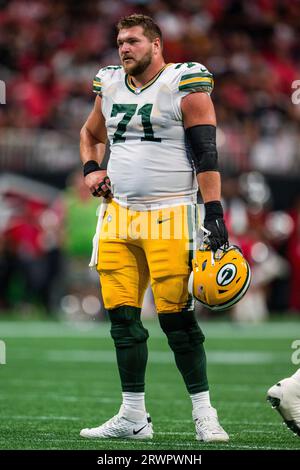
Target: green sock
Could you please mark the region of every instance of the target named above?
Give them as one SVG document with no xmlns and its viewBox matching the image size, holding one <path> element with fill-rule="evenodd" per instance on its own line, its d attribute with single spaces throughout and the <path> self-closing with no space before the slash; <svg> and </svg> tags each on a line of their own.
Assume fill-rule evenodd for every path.
<svg viewBox="0 0 300 470">
<path fill-rule="evenodd" d="M 209 390 L 207 375 L 206 364 L 206 356 L 203 344 L 205 338 L 194 316 L 194 312 L 188 311 L 183 311 L 178 313 L 159 314 L 160 325 L 167 336 L 169 344 L 174 353 L 175 360 L 177 367 L 181 373 L 189 393 L 193 394 Z"/>
<path fill-rule="evenodd" d="M 111 323 L 111 335 L 115 342 L 117 361 L 121 382 L 123 392 L 144 392 L 145 386 L 145 373 L 148 357 L 147 340 L 148 336 L 148 331 L 144 328 L 140 319 L 140 315 L 141 309 L 129 306 L 122 306 L 109 311 Z"/>
<path fill-rule="evenodd" d="M 193 394 L 209 390 L 207 375 L 206 364 L 206 356 L 204 348 L 202 344 L 201 344 L 191 352 L 174 352 L 175 361 L 178 368 L 181 373 L 185 383 L 187 389 L 190 394 Z"/>
</svg>

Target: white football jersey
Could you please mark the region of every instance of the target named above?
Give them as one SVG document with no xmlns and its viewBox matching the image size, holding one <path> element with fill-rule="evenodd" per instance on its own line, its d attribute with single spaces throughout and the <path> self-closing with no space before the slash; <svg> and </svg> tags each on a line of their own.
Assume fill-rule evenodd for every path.
<svg viewBox="0 0 300 470">
<path fill-rule="evenodd" d="M 186 147 L 180 100 L 189 93 L 200 91 L 210 93 L 213 87 L 213 77 L 201 63 L 189 63 L 167 64 L 152 80 L 142 87 L 137 88 L 121 66 L 110 66 L 100 69 L 93 83 L 94 92 L 102 96 L 102 111 L 105 118 L 111 153 L 108 165 L 108 174 L 111 180 L 114 199 L 120 204 L 138 210 L 147 210 L 176 205 L 196 203 L 197 182 Z"/>
</svg>

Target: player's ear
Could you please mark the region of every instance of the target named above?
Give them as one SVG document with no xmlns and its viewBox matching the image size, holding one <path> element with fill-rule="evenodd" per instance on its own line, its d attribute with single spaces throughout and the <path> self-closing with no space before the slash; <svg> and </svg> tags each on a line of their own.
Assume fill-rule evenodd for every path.
<svg viewBox="0 0 300 470">
<path fill-rule="evenodd" d="M 161 50 L 161 42 L 159 37 L 158 37 L 153 40 L 153 48 L 155 53 L 159 53 Z"/>
</svg>

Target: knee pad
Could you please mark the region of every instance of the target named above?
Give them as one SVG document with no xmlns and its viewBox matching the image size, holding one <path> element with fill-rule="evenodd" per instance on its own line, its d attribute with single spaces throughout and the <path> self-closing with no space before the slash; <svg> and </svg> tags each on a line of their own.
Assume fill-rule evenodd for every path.
<svg viewBox="0 0 300 470">
<path fill-rule="evenodd" d="M 205 337 L 194 316 L 194 312 L 188 311 L 183 311 L 172 314 L 159 314 L 159 319 L 162 330 L 164 331 L 168 339 L 168 342 L 172 350 L 179 353 L 189 352 L 193 351 L 198 347 L 203 344 Z"/>
<path fill-rule="evenodd" d="M 109 311 L 109 315 L 111 322 L 111 335 L 114 341 L 116 348 L 128 348 L 133 346 L 138 343 L 146 342 L 149 336 L 147 329 L 145 329 L 140 319 L 141 308 L 126 306 L 122 306 Z"/>
</svg>

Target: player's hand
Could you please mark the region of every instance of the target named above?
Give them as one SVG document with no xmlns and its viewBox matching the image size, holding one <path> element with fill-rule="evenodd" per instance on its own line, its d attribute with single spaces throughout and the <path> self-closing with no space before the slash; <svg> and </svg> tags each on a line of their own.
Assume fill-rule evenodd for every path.
<svg viewBox="0 0 300 470">
<path fill-rule="evenodd" d="M 228 232 L 223 218 L 218 218 L 213 220 L 204 220 L 204 228 L 208 231 L 205 235 L 205 242 L 208 243 L 212 251 L 216 251 L 222 246 L 228 243 Z"/>
<path fill-rule="evenodd" d="M 110 182 L 109 178 L 107 174 L 106 170 L 101 170 L 99 171 L 95 171 L 88 174 L 85 178 L 85 182 L 89 189 L 91 193 L 94 197 L 104 197 L 108 199 L 112 197 Z"/>
<path fill-rule="evenodd" d="M 113 195 L 111 191 L 111 184 L 110 180 L 108 176 L 107 176 L 99 183 L 98 188 L 91 194 L 95 197 L 103 196 L 106 200 L 110 200 L 111 199 Z"/>
<path fill-rule="evenodd" d="M 204 204 L 205 206 L 205 210 L 204 229 L 205 233 L 204 238 L 204 242 L 210 246 L 211 250 L 215 252 L 221 247 L 226 244 L 228 244 L 228 233 L 223 217 L 223 209 L 220 201 L 212 201 Z"/>
</svg>

